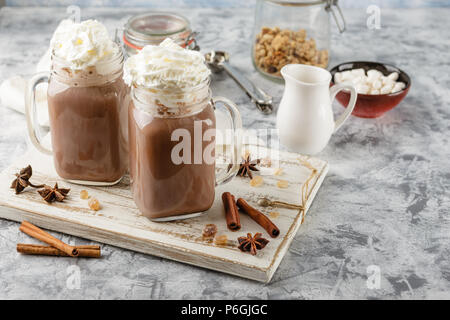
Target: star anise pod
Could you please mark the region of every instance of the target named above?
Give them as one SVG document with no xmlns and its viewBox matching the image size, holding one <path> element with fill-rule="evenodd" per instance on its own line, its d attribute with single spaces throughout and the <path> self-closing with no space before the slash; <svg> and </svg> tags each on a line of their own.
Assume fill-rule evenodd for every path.
<svg viewBox="0 0 450 320">
<path fill-rule="evenodd" d="M 259 171 L 259 169 L 255 167 L 260 163 L 260 160 L 259 159 L 255 160 L 250 160 L 250 155 L 247 155 L 247 157 L 243 159 L 240 165 L 240 167 L 237 174 L 243 177 L 247 176 L 251 179 L 253 178 L 252 175 L 251 171 Z"/>
<path fill-rule="evenodd" d="M 46 202 L 50 203 L 55 201 L 62 202 L 70 191 L 70 189 L 60 188 L 58 188 L 58 184 L 56 182 L 53 188 L 45 184 L 43 189 L 38 190 L 38 192 L 43 198 Z"/>
<path fill-rule="evenodd" d="M 256 255 L 257 251 L 263 249 L 269 242 L 270 241 L 266 239 L 261 237 L 263 235 L 260 233 L 256 233 L 252 238 L 252 233 L 248 233 L 246 237 L 239 237 L 238 239 L 239 245 L 239 249 L 244 252 L 250 252 L 250 254 L 255 255 Z"/>
<path fill-rule="evenodd" d="M 15 189 L 15 193 L 18 194 L 23 191 L 26 187 L 31 186 L 35 188 L 39 188 L 43 186 L 44 185 L 36 185 L 32 184 L 29 180 L 32 175 L 32 168 L 29 164 L 28 166 L 20 170 L 20 172 L 15 174 L 16 178 L 16 179 L 13 180 L 11 185 L 10 188 Z"/>
</svg>

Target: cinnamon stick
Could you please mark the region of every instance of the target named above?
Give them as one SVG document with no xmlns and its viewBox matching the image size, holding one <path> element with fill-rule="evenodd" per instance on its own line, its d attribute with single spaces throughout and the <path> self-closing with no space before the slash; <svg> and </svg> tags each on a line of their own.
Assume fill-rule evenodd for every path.
<svg viewBox="0 0 450 320">
<path fill-rule="evenodd" d="M 222 195 L 222 200 L 224 205 L 227 225 L 229 230 L 233 231 L 237 231 L 241 228 L 240 219 L 239 213 L 236 205 L 235 198 L 232 194 L 228 192 L 224 192 Z"/>
<path fill-rule="evenodd" d="M 49 234 L 36 226 L 26 221 L 23 221 L 19 229 L 23 232 L 43 242 L 47 243 L 47 244 L 60 250 L 70 256 L 77 256 L 79 253 L 77 249 L 73 246 L 69 245 L 54 237 Z"/>
<path fill-rule="evenodd" d="M 237 201 L 237 206 L 244 212 L 249 215 L 252 219 L 266 230 L 272 238 L 273 238 L 277 237 L 280 233 L 280 232 L 277 226 L 266 216 L 263 213 L 252 207 L 244 200 L 244 199 L 240 198 Z"/>
<path fill-rule="evenodd" d="M 66 253 L 54 247 L 42 245 L 30 244 L 17 244 L 17 252 L 24 254 L 33 255 L 41 255 L 58 256 L 69 257 Z M 80 245 L 75 247 L 78 251 L 78 257 L 100 258 L 101 254 L 100 246 L 96 245 Z"/>
</svg>

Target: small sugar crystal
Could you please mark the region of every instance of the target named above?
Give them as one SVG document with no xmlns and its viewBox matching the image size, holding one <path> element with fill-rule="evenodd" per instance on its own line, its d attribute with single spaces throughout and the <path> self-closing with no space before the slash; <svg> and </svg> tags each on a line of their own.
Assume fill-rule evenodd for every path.
<svg viewBox="0 0 450 320">
<path fill-rule="evenodd" d="M 258 187 L 262 185 L 264 181 L 262 177 L 260 176 L 255 176 L 254 178 L 250 180 L 250 186 L 254 187 Z"/>
<path fill-rule="evenodd" d="M 217 226 L 214 224 L 206 224 L 203 230 L 202 235 L 203 238 L 210 239 L 214 238 L 217 232 Z"/>
<path fill-rule="evenodd" d="M 279 212 L 269 212 L 269 217 L 273 219 L 275 219 L 279 217 Z"/>
<path fill-rule="evenodd" d="M 214 238 L 214 243 L 217 245 L 221 245 L 223 246 L 227 244 L 228 240 L 228 239 L 226 235 L 219 235 Z"/>
<path fill-rule="evenodd" d="M 88 202 L 89 207 L 93 210 L 96 211 L 100 210 L 101 208 L 99 201 L 95 198 L 91 198 Z"/>
<path fill-rule="evenodd" d="M 260 166 L 269 168 L 270 166 L 271 168 L 272 163 L 271 158 L 267 157 L 266 157 L 262 159 L 261 160 L 259 164 Z"/>
<path fill-rule="evenodd" d="M 80 198 L 83 199 L 88 199 L 89 197 L 88 191 L 83 189 L 83 190 L 80 191 Z"/>
<path fill-rule="evenodd" d="M 289 182 L 285 180 L 279 180 L 277 183 L 277 187 L 280 188 L 284 189 L 287 188 L 288 188 L 289 184 Z"/>
</svg>

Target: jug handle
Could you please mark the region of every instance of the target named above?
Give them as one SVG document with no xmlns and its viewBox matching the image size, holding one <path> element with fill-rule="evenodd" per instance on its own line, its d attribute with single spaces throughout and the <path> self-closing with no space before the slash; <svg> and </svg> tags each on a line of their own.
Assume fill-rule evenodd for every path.
<svg viewBox="0 0 450 320">
<path fill-rule="evenodd" d="M 346 89 L 350 91 L 351 96 L 348 104 L 345 111 L 339 117 L 335 122 L 335 125 L 333 133 L 335 133 L 342 125 L 345 122 L 352 112 L 355 106 L 357 98 L 357 93 L 355 87 L 351 86 L 352 85 L 340 84 L 334 84 L 330 89 L 330 98 L 331 102 L 334 100 L 338 92 L 339 92 Z"/>
</svg>

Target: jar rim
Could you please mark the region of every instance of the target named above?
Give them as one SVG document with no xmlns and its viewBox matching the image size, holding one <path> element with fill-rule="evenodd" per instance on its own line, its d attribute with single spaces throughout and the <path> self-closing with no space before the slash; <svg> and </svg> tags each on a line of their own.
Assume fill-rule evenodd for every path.
<svg viewBox="0 0 450 320">
<path fill-rule="evenodd" d="M 113 55 L 104 60 L 99 61 L 95 64 L 86 66 L 85 68 L 74 69 L 67 60 L 57 56 L 52 51 L 51 58 L 52 63 L 51 70 L 51 76 L 58 80 L 60 82 L 80 87 L 84 87 L 103 84 L 114 81 L 122 75 L 123 71 L 124 54 L 119 46 L 117 52 Z"/>
<path fill-rule="evenodd" d="M 208 77 L 198 85 L 191 87 L 173 91 L 171 89 L 151 88 L 140 86 L 136 87 L 132 87 L 131 94 L 136 107 L 146 112 L 163 117 L 181 117 L 195 113 L 201 110 L 211 98 L 210 78 Z"/>
</svg>

